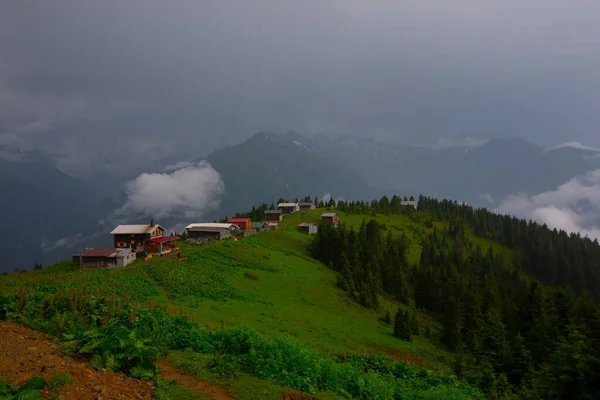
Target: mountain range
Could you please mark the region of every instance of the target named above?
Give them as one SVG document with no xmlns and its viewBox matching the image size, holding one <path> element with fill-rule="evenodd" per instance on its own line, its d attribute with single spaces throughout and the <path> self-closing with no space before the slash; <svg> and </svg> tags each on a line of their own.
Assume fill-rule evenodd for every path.
<svg viewBox="0 0 600 400">
<path fill-rule="evenodd" d="M 51 154 L 0 145 L 0 216 L 9 234 L 4 243 L 6 251 L 0 266 L 0 271 L 12 271 L 15 267 L 29 268 L 36 262 L 48 263 L 67 257 L 84 246 L 95 247 L 110 246 L 111 240 L 108 234 L 112 227 L 98 224 L 127 200 L 126 182 L 134 178 L 143 170 L 152 174 L 169 174 L 205 159 L 219 174 L 225 190 L 219 195 L 219 206 L 202 217 L 211 220 L 245 210 L 260 203 L 305 196 L 320 197 L 331 195 L 337 198 L 367 200 L 387 194 L 416 195 L 420 193 L 465 201 L 477 206 L 494 207 L 512 193 L 534 194 L 553 189 L 574 177 L 600 168 L 600 150 L 576 144 L 567 144 L 548 149 L 537 146 L 519 138 L 495 139 L 476 146 L 434 146 L 396 145 L 359 137 L 306 136 L 292 132 L 281 134 L 263 132 L 256 134 L 244 142 L 215 151 L 206 156 L 190 154 L 189 148 L 181 152 L 181 156 L 174 155 L 142 164 L 131 170 L 112 164 L 102 164 L 102 158 L 95 159 L 96 168 L 86 175 L 75 177 L 60 171 Z M 141 213 L 127 215 L 129 223 L 145 222 L 148 216 Z M 161 224 L 171 227 L 186 222 L 174 217 L 161 219 Z"/>
</svg>

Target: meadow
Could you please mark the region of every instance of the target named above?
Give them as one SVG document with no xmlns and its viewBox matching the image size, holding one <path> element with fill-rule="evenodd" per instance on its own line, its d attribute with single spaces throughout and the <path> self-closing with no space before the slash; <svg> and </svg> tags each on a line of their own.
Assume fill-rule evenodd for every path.
<svg viewBox="0 0 600 400">
<path fill-rule="evenodd" d="M 287 216 L 279 229 L 236 241 L 228 240 L 200 246 L 181 244 L 181 253 L 187 260 L 178 260 L 172 255 L 136 261 L 125 269 L 80 271 L 75 263 L 65 262 L 41 271 L 5 275 L 0 277 L 0 292 L 18 303 L 27 295 L 30 301 L 44 302 L 46 298 L 77 296 L 113 304 L 114 311 L 138 308 L 193 322 L 206 336 L 218 331 L 264 338 L 265 343 L 254 340 L 255 351 L 271 355 L 259 362 L 247 353 L 237 351 L 224 351 L 213 343 L 203 348 L 160 343 L 161 353 L 175 363 L 200 376 L 225 384 L 242 399 L 275 398 L 284 391 L 295 389 L 322 394 L 327 398 L 352 397 L 339 381 L 331 387 L 321 383 L 319 372 L 338 368 L 361 377 L 375 376 L 370 384 L 395 387 L 398 393 L 405 392 L 404 397 L 384 396 L 380 398 L 412 398 L 405 394 L 414 391 L 416 398 L 443 398 L 448 396 L 445 387 L 461 387 L 451 375 L 453 356 L 440 345 L 436 337 L 439 325 L 425 313 L 419 313 L 419 324 L 433 334 L 414 337 L 412 343 L 393 338 L 391 326 L 381 320 L 387 310 L 393 315 L 398 308 L 408 307 L 382 297 L 380 311 L 367 310 L 353 303 L 336 285 L 336 274 L 309 256 L 306 246 L 312 238 L 295 230 L 297 223 L 318 221 L 321 210 L 314 210 L 308 213 Z M 417 264 L 420 254 L 419 239 L 432 230 L 408 215 L 373 216 L 341 214 L 345 224 L 358 228 L 362 222 L 375 218 L 395 235 L 406 234 L 410 244 L 409 259 Z M 303 355 L 307 367 L 315 370 L 307 377 L 296 367 L 294 378 L 278 376 L 269 357 L 275 357 L 282 364 L 280 352 L 287 347 Z M 40 329 L 56 329 L 20 316 L 14 309 L 8 317 Z M 121 325 L 127 325 L 128 318 L 132 318 L 132 330 L 140 316 L 127 314 L 114 319 Z M 409 374 L 401 371 L 394 376 L 393 369 L 407 362 L 414 366 Z M 463 387 L 452 391 L 460 398 L 478 396 Z M 209 354 L 216 349 L 231 357 L 215 361 Z M 234 372 L 236 377 L 233 381 L 220 371 L 221 367 Z M 359 365 L 360 358 L 374 361 L 372 366 Z M 482 240 L 480 245 L 503 251 Z M 96 312 L 96 319 L 102 318 L 102 312 Z M 404 384 L 395 382 L 406 376 Z M 264 393 L 261 398 L 249 393 Z"/>
</svg>

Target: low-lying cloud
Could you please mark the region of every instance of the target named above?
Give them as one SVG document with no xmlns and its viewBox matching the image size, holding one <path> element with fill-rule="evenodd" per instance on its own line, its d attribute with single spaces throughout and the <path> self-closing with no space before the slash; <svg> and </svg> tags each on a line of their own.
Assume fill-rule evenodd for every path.
<svg viewBox="0 0 600 400">
<path fill-rule="evenodd" d="M 197 218 L 218 207 L 220 195 L 224 192 L 224 185 L 218 172 L 207 162 L 203 161 L 194 165 L 177 170 L 172 173 L 143 173 L 126 185 L 127 201 L 116 214 L 141 214 L 153 218 L 165 218 L 174 217 Z"/>
<path fill-rule="evenodd" d="M 547 224 L 549 228 L 554 228 L 571 233 L 580 233 L 593 239 L 600 239 L 600 169 L 574 178 L 553 190 L 531 196 L 520 194 L 510 196 L 495 210 L 500 213 L 513 215 L 534 220 L 543 224 Z"/>
</svg>

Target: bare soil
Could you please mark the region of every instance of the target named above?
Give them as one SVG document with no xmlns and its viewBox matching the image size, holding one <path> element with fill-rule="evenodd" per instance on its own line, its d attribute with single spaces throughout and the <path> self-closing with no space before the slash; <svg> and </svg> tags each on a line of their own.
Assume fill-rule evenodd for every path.
<svg viewBox="0 0 600 400">
<path fill-rule="evenodd" d="M 63 354 L 56 344 L 43 335 L 27 328 L 7 322 L 0 322 L 0 377 L 6 378 L 13 385 L 20 386 L 33 377 L 42 377 L 49 383 L 56 374 L 69 374 L 72 382 L 60 388 L 52 394 L 47 388 L 41 392 L 46 397 L 62 398 L 66 400 L 87 399 L 102 400 L 125 399 L 151 399 L 155 389 L 151 383 L 135 380 L 123 374 L 94 370 L 85 359 L 77 359 Z"/>
<path fill-rule="evenodd" d="M 210 400 L 236 400 L 227 390 L 224 386 L 200 380 L 195 377 L 186 374 L 182 372 L 174 366 L 167 360 L 160 360 L 158 363 L 163 379 L 168 380 L 174 380 L 180 385 L 188 389 L 198 393 L 203 393 L 207 395 Z"/>
</svg>

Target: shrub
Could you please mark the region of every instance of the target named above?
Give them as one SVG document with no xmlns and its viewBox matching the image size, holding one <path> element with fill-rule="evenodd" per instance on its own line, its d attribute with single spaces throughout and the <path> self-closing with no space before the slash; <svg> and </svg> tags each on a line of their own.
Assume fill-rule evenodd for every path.
<svg viewBox="0 0 600 400">
<path fill-rule="evenodd" d="M 255 273 L 248 271 L 244 274 L 245 277 L 254 280 L 259 280 L 259 277 Z"/>
</svg>

